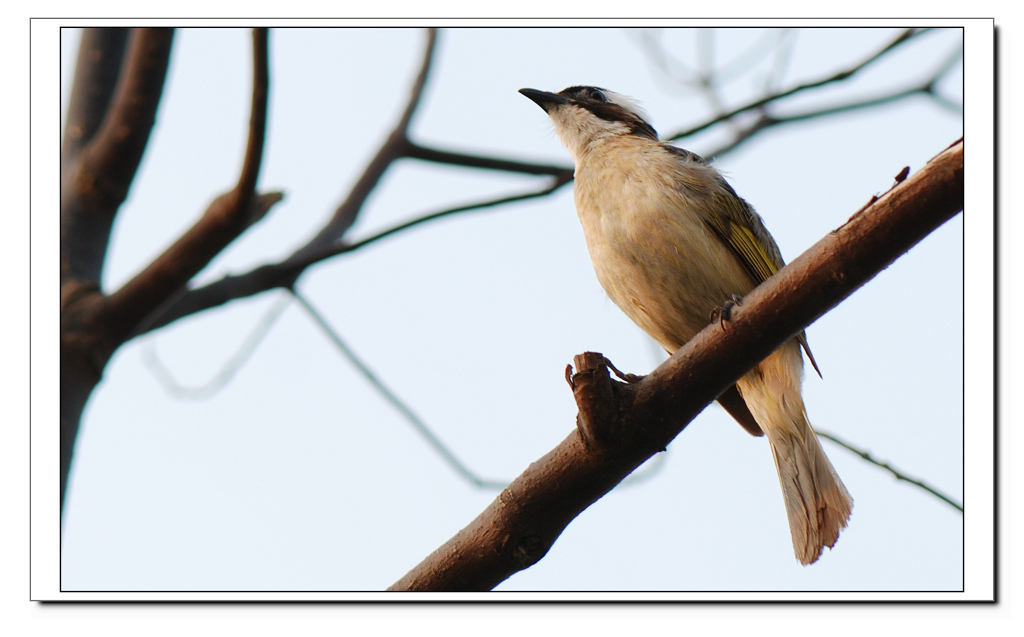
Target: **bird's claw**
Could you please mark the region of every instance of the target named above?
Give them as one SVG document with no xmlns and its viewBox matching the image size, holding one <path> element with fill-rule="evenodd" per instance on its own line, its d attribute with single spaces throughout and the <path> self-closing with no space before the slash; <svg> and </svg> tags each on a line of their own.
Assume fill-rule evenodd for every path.
<svg viewBox="0 0 1024 637">
<path fill-rule="evenodd" d="M 734 293 L 731 298 L 724 303 L 721 307 L 714 309 L 711 313 L 711 321 L 718 321 L 723 330 L 727 328 L 727 324 L 731 319 L 731 313 L 733 308 L 742 304 L 742 297 Z"/>
<path fill-rule="evenodd" d="M 624 373 L 617 369 L 606 356 L 604 359 L 605 364 L 609 367 L 616 376 L 625 382 L 630 384 L 639 382 L 645 378 L 645 376 L 628 373 Z"/>
</svg>

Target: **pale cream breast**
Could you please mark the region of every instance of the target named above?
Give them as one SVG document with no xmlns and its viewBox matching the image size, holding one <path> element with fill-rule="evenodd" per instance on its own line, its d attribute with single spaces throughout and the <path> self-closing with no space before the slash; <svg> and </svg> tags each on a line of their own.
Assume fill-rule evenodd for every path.
<svg viewBox="0 0 1024 637">
<path fill-rule="evenodd" d="M 612 300 L 635 322 L 667 350 L 674 351 L 710 322 L 711 312 L 737 294 L 744 295 L 755 285 L 734 254 L 727 248 L 698 214 L 699 206 L 710 206 L 710 193 L 692 185 L 712 180 L 696 178 L 699 172 L 715 170 L 702 164 L 683 164 L 655 143 L 633 137 L 619 137 L 599 141 L 577 159 L 575 201 L 591 258 L 600 283 Z M 718 266 L 709 269 L 709 262 Z"/>
</svg>

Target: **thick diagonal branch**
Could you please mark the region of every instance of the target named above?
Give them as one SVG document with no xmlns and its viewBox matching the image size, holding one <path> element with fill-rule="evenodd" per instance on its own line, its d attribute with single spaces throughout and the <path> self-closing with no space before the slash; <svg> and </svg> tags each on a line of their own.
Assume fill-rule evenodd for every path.
<svg viewBox="0 0 1024 637">
<path fill-rule="evenodd" d="M 569 523 L 655 453 L 665 448 L 698 413 L 760 360 L 860 287 L 936 228 L 964 208 L 963 149 L 962 139 L 931 161 L 926 167 L 870 204 L 744 298 L 743 304 L 733 309 L 727 330 L 715 323 L 705 329 L 643 380 L 628 385 L 612 381 L 600 355 L 577 356 L 577 365 L 585 364 L 572 380 L 580 411 L 579 427 L 547 455 L 530 465 L 482 514 L 393 585 L 389 590 L 422 591 L 485 591 L 540 560 Z"/>
</svg>

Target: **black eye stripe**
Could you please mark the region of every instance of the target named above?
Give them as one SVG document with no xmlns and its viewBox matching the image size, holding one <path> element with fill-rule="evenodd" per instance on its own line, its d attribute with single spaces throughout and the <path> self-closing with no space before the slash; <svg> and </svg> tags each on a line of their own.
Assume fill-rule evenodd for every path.
<svg viewBox="0 0 1024 637">
<path fill-rule="evenodd" d="M 634 117 L 620 106 L 605 102 L 591 102 L 579 104 L 600 118 L 609 121 L 623 121 L 628 118 L 632 119 Z"/>
<path fill-rule="evenodd" d="M 607 99 L 603 92 L 605 90 L 598 87 L 588 86 L 573 86 L 562 90 L 559 94 L 570 99 L 583 100 L 591 100 L 603 102 L 607 102 Z"/>
<path fill-rule="evenodd" d="M 573 86 L 563 90 L 559 94 L 569 99 L 579 107 L 587 110 L 600 119 L 611 122 L 618 122 L 628 127 L 631 134 L 650 138 L 654 140 L 658 139 L 656 131 L 648 123 L 631 111 L 616 103 L 609 101 L 601 88 L 589 86 Z"/>
</svg>

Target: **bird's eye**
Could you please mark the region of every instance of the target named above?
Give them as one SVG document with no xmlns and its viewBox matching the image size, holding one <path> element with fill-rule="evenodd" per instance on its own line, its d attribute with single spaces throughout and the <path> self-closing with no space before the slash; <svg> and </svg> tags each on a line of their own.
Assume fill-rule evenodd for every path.
<svg viewBox="0 0 1024 637">
<path fill-rule="evenodd" d="M 596 89 L 590 89 L 590 98 L 596 101 L 601 102 L 607 102 L 607 98 L 600 90 Z"/>
</svg>

